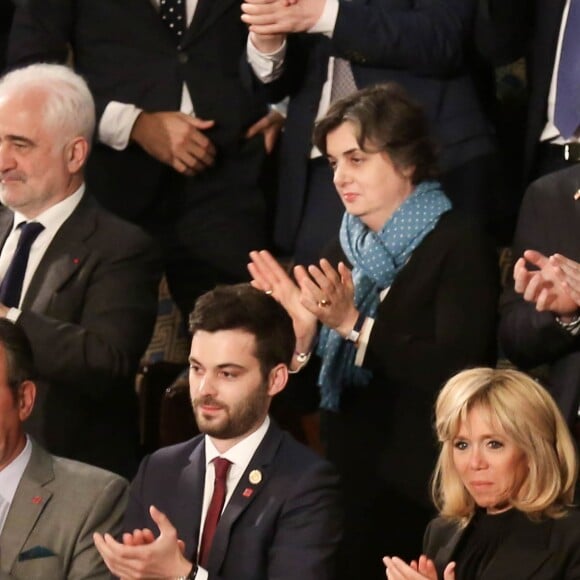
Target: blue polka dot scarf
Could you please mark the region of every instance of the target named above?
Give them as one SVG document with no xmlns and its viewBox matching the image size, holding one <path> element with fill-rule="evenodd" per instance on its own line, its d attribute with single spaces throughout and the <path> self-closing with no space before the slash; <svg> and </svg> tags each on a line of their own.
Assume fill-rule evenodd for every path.
<svg viewBox="0 0 580 580">
<path fill-rule="evenodd" d="M 366 316 L 375 317 L 380 303 L 380 292 L 391 286 L 396 276 L 425 237 L 433 230 L 441 215 L 451 209 L 451 203 L 442 190 L 438 181 L 421 182 L 389 219 L 380 232 L 374 233 L 356 217 L 345 212 L 340 229 L 340 242 L 345 255 L 353 266 L 353 279 L 355 287 L 355 303 L 358 310 Z M 318 381 L 321 391 L 321 408 L 338 411 L 341 394 L 346 387 L 362 387 L 367 385 L 372 377 L 370 370 L 354 365 L 356 350 L 353 343 L 345 340 L 334 330 L 323 326 L 320 332 L 317 354 L 323 359 Z"/>
</svg>

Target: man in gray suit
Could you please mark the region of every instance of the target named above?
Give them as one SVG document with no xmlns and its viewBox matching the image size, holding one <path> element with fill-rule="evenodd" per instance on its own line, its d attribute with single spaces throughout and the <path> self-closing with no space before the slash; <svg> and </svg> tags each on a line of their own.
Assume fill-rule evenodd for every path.
<svg viewBox="0 0 580 580">
<path fill-rule="evenodd" d="M 18 579 L 27 580 L 41 579 L 60 580 L 110 578 L 92 542 L 92 534 L 96 531 L 114 533 L 119 531 L 127 497 L 127 482 L 117 475 L 92 466 L 52 456 L 25 434 L 23 423 L 32 411 L 36 395 L 35 376 L 31 346 L 22 330 L 9 321 L 0 319 L 0 580 Z"/>
<path fill-rule="evenodd" d="M 0 200 L 5 207 L 0 208 L 0 314 L 19 325 L 30 339 L 39 374 L 37 405 L 26 430 L 53 454 L 89 463 L 130 477 L 136 469 L 138 442 L 137 404 L 134 386 L 135 370 L 151 336 L 157 310 L 157 291 L 161 268 L 159 254 L 151 239 L 142 230 L 101 209 L 85 190 L 84 173 L 95 124 L 94 101 L 84 80 L 67 67 L 43 64 L 11 72 L 0 80 Z"/>
</svg>

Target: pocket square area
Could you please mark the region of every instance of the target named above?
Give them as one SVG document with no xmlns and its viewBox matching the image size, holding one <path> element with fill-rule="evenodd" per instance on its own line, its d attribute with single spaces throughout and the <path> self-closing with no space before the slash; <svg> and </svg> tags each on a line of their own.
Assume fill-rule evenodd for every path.
<svg viewBox="0 0 580 580">
<path fill-rule="evenodd" d="M 23 561 L 54 556 L 56 555 L 53 551 L 46 547 L 42 546 L 36 546 L 20 553 L 18 557 L 18 561 Z"/>
</svg>

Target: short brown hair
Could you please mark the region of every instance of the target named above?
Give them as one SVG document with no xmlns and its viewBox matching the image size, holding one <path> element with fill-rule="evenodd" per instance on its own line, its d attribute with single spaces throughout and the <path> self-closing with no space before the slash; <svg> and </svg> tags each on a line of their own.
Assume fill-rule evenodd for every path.
<svg viewBox="0 0 580 580">
<path fill-rule="evenodd" d="M 422 108 L 410 98 L 404 89 L 395 83 L 387 83 L 366 88 L 334 103 L 323 118 L 315 125 L 313 137 L 314 144 L 323 154 L 327 156 L 327 135 L 345 122 L 351 123 L 354 127 L 358 144 L 361 150 L 371 152 L 385 152 L 398 169 L 414 168 L 412 183 L 416 184 L 435 177 L 438 173 L 436 148 L 430 136 L 427 120 Z"/>
<path fill-rule="evenodd" d="M 255 336 L 256 350 L 255 355 L 259 362 L 263 378 L 266 378 L 274 367 L 281 363 L 290 365 L 295 346 L 295 337 L 291 318 L 283 307 L 271 297 L 247 284 L 239 284 L 228 286 L 219 286 L 201 296 L 197 301 L 189 319 L 189 328 L 192 335 L 199 330 L 214 332 L 222 330 L 243 330 Z"/>
</svg>

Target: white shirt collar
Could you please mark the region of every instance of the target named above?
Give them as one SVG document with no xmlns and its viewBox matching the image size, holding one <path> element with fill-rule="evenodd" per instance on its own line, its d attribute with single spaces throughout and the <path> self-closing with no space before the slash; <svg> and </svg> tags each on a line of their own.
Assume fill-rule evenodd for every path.
<svg viewBox="0 0 580 580">
<path fill-rule="evenodd" d="M 84 182 L 74 193 L 47 209 L 32 220 L 20 213 L 14 210 L 14 219 L 12 231 L 22 222 L 32 221 L 40 223 L 49 231 L 56 232 L 64 222 L 73 212 L 83 197 L 85 189 Z"/>
<path fill-rule="evenodd" d="M 231 448 L 226 452 L 222 454 L 218 451 L 210 437 L 205 435 L 205 449 L 206 467 L 218 456 L 226 459 L 236 466 L 236 471 L 241 470 L 241 472 L 245 471 L 249 463 L 263 439 L 271 423 L 268 415 L 259 428 L 246 437 Z"/>
</svg>

